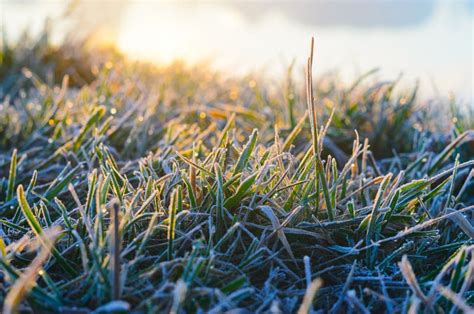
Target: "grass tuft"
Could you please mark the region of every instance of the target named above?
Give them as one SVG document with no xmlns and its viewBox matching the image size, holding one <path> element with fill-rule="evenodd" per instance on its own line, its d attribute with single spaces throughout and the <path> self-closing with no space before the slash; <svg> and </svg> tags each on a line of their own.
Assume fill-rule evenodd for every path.
<svg viewBox="0 0 474 314">
<path fill-rule="evenodd" d="M 278 84 L 256 75 L 235 78 L 200 65 L 190 66 L 183 63 L 161 66 L 129 61 L 113 51 L 87 50 L 85 43 L 52 46 L 44 36 L 38 43 L 30 39 L 12 46 L 2 42 L 0 62 L 0 271 L 4 279 L 0 294 L 4 312 L 24 311 L 53 312 L 131 311 L 139 313 L 225 312 L 238 309 L 253 312 L 307 313 L 312 312 L 470 312 L 473 304 L 474 259 L 473 255 L 474 175 L 472 115 L 462 113 L 457 104 L 445 104 L 451 113 L 434 116 L 416 98 L 416 85 L 411 91 L 397 88 L 398 79 L 392 82 L 370 82 L 373 70 L 346 87 L 330 74 L 312 78 L 314 39 L 307 62 L 305 82 L 290 74 Z"/>
</svg>

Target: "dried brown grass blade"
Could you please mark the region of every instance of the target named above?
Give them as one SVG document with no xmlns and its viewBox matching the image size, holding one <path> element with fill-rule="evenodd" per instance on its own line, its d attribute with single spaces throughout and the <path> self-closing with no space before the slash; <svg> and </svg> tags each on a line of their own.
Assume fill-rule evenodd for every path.
<svg viewBox="0 0 474 314">
<path fill-rule="evenodd" d="M 309 313 L 311 306 L 312 308 L 312 303 L 317 292 L 322 285 L 322 281 L 320 278 L 316 278 L 316 279 L 312 281 L 310 285 L 307 288 L 304 296 L 303 301 L 297 313 L 300 314 L 305 314 Z"/>
<path fill-rule="evenodd" d="M 427 303 L 428 299 L 421 289 L 416 278 L 416 276 L 410 263 L 406 255 L 403 255 L 402 260 L 399 264 L 399 267 L 407 283 L 417 297 L 425 303 Z"/>
<path fill-rule="evenodd" d="M 41 236 L 41 240 L 38 238 L 38 245 L 40 242 L 43 246 L 38 254 L 26 270 L 20 276 L 11 287 L 5 299 L 2 312 L 6 314 L 16 313 L 21 302 L 35 285 L 43 264 L 49 257 L 55 241 L 59 235 L 60 229 L 57 225 L 49 229 L 45 230 Z"/>
</svg>

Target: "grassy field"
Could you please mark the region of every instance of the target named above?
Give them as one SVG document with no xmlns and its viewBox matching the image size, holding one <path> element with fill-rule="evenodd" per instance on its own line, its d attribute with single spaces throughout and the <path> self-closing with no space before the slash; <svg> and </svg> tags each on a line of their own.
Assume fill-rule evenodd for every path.
<svg viewBox="0 0 474 314">
<path fill-rule="evenodd" d="M 455 313 L 472 311 L 474 267 L 474 114 L 463 111 L 454 100 L 426 105 L 416 100 L 416 86 L 407 91 L 396 89 L 398 81 L 374 82 L 371 71 L 350 85 L 342 86 L 335 75 L 312 76 L 310 56 L 306 76 L 298 69 L 289 69 L 287 78 L 276 81 L 257 76 L 239 77 L 210 70 L 206 65 L 173 64 L 166 66 L 132 63 L 111 49 L 89 49 L 87 42 L 51 47 L 46 34 L 38 40 L 24 39 L 14 46 L 3 43 L 0 53 L 0 265 L 2 313 L 21 311 L 78 313 L 134 311 L 150 313 L 225 312 L 236 313 L 259 312 L 284 313 L 333 312 L 424 312 Z"/>
</svg>

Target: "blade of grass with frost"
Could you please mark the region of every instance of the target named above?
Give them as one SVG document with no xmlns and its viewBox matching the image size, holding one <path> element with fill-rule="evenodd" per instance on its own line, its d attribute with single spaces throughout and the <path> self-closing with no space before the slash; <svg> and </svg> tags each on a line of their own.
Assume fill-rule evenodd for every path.
<svg viewBox="0 0 474 314">
<path fill-rule="evenodd" d="M 382 226 L 378 225 L 378 212 L 383 201 L 383 197 L 386 189 L 391 179 L 392 175 L 393 174 L 389 173 L 384 178 L 377 192 L 371 212 L 367 228 L 366 239 L 367 246 L 372 239 L 378 227 L 380 233 Z M 368 251 L 368 257 L 369 265 L 373 265 L 375 261 L 378 247 L 374 247 L 373 249 Z M 379 234 L 376 234 L 374 239 L 376 242 L 379 238 Z"/>
<path fill-rule="evenodd" d="M 153 191 L 151 195 L 143 202 L 139 209 L 135 212 L 135 216 L 140 216 L 147 208 L 156 198 L 158 194 L 158 191 Z"/>
<path fill-rule="evenodd" d="M 9 171 L 8 185 L 7 190 L 6 201 L 10 201 L 13 197 L 14 193 L 14 189 L 16 177 L 17 167 L 17 151 L 15 148 L 12 153 Z"/>
<path fill-rule="evenodd" d="M 269 206 L 263 205 L 265 206 L 259 206 L 259 208 L 268 218 L 272 224 L 274 230 L 277 230 L 277 234 L 285 249 L 295 264 L 297 263 L 294 255 L 291 249 L 291 247 L 285 235 L 283 228 L 282 228 L 278 219 L 273 211 L 273 209 Z"/>
<path fill-rule="evenodd" d="M 93 112 L 88 120 L 80 131 L 78 135 L 74 138 L 73 143 L 73 150 L 77 152 L 81 146 L 82 143 L 88 131 L 102 118 L 106 111 L 105 107 L 101 106 L 99 106 Z"/>
<path fill-rule="evenodd" d="M 167 230 L 168 250 L 167 252 L 168 256 L 168 260 L 172 260 L 173 256 L 173 244 L 175 236 L 176 218 L 177 205 L 178 191 L 179 190 L 175 189 L 172 194 L 169 206 L 168 217 L 168 226 Z"/>
<path fill-rule="evenodd" d="M 81 258 L 83 270 L 86 274 L 89 270 L 89 260 L 88 256 L 91 255 L 92 257 L 92 254 L 88 254 L 90 250 L 89 247 L 86 247 L 84 239 L 82 238 L 76 230 L 72 230 L 70 231 L 73 237 L 77 240 L 79 248 L 81 254 Z"/>
<path fill-rule="evenodd" d="M 177 208 L 177 212 L 180 213 L 183 211 L 183 198 L 182 187 L 180 184 L 177 189 L 177 202 L 176 206 Z"/>
<path fill-rule="evenodd" d="M 115 160 L 105 147 L 103 150 L 103 157 L 99 158 L 104 168 L 103 172 L 109 173 L 111 179 L 111 183 L 117 197 L 122 204 L 123 200 L 123 194 L 126 193 L 127 184 L 127 180 L 121 175 Z"/>
<path fill-rule="evenodd" d="M 385 259 L 380 262 L 377 266 L 380 270 L 384 270 L 386 266 L 401 254 L 405 254 L 414 248 L 414 242 L 412 241 L 408 241 L 388 255 Z"/>
<path fill-rule="evenodd" d="M 74 200 L 77 206 L 77 208 L 80 214 L 80 216 L 88 234 L 90 239 L 92 240 L 94 246 L 97 246 L 97 240 L 95 236 L 94 235 L 90 220 L 86 213 L 76 192 L 73 185 L 69 183 L 68 188 L 68 189 Z"/>
<path fill-rule="evenodd" d="M 19 201 L 20 207 L 22 210 L 26 219 L 32 230 L 38 238 L 42 239 L 43 230 L 39 222 L 36 218 L 29 205 L 26 199 L 22 185 L 19 185 L 17 189 L 17 197 Z M 69 263 L 60 253 L 56 248 L 52 247 L 51 251 L 53 255 L 56 259 L 59 265 L 68 273 L 74 277 L 77 273 L 76 271 Z"/>
<path fill-rule="evenodd" d="M 288 68 L 287 72 L 286 81 L 286 89 L 285 98 L 287 105 L 288 113 L 288 117 L 291 130 L 295 127 L 294 109 L 295 101 L 296 103 L 294 90 L 295 88 L 293 82 L 293 69 L 295 64 L 295 60 L 293 60 L 293 61 Z"/>
<path fill-rule="evenodd" d="M 150 237 L 151 236 L 156 225 L 156 221 L 158 217 L 158 213 L 156 211 L 152 216 L 149 223 L 144 236 L 135 254 L 135 257 L 138 258 L 141 254 L 145 247 Z"/>
<path fill-rule="evenodd" d="M 4 224 L 4 225 L 13 230 L 15 230 L 22 233 L 23 234 L 27 233 L 30 230 L 27 228 L 22 227 L 15 223 L 13 223 L 8 220 L 4 219 L 0 219 L 0 223 Z"/>
<path fill-rule="evenodd" d="M 186 176 L 183 176 L 183 181 L 186 187 L 186 188 L 188 195 L 191 208 L 196 208 L 198 207 L 195 194 L 193 190 L 192 186 L 189 180 Z M 194 169 L 193 167 L 192 169 Z"/>
<path fill-rule="evenodd" d="M 277 181 L 273 186 L 263 197 L 259 202 L 263 204 L 269 198 L 270 198 L 279 191 L 282 191 L 279 188 L 280 185 L 287 176 L 289 169 L 285 169 L 285 170 L 280 176 Z"/>
<path fill-rule="evenodd" d="M 67 187 L 74 178 L 79 170 L 81 169 L 81 165 L 78 165 L 70 171 L 63 177 L 62 176 L 58 183 L 53 186 L 50 186 L 46 192 L 44 196 L 46 200 L 50 201 L 52 200 Z"/>
<path fill-rule="evenodd" d="M 251 191 L 252 186 L 254 183 L 256 179 L 259 174 L 258 171 L 245 179 L 238 187 L 235 193 L 231 196 L 226 199 L 224 203 L 224 207 L 228 209 L 228 210 L 236 208 L 241 202 Z"/>
<path fill-rule="evenodd" d="M 451 290 L 456 292 L 458 291 L 460 287 L 461 279 L 463 276 L 463 272 L 464 264 L 466 260 L 466 251 L 465 247 L 462 247 L 460 252 L 455 265 L 454 270 L 451 277 L 451 282 L 450 286 Z"/>
<path fill-rule="evenodd" d="M 214 250 L 216 250 L 228 240 L 232 239 L 231 238 L 235 233 L 241 226 L 242 225 L 238 222 L 235 223 L 235 224 L 231 226 L 221 238 L 220 237 L 218 241 L 214 246 Z"/>
<path fill-rule="evenodd" d="M 455 199 L 455 203 L 458 203 L 471 182 L 471 180 L 474 176 L 474 169 L 470 171 L 462 186 L 459 190 L 457 195 Z"/>
<path fill-rule="evenodd" d="M 445 203 L 444 209 L 442 212 L 444 213 L 447 207 L 451 207 L 452 206 L 451 203 L 455 201 L 454 196 L 455 181 L 458 168 L 459 164 L 459 160 L 460 156 L 461 155 L 457 154 L 455 160 L 453 172 L 451 178 L 451 183 L 449 189 L 448 196 L 447 194 L 447 199 Z"/>
<path fill-rule="evenodd" d="M 309 160 L 305 160 L 300 163 L 300 169 L 299 173 L 297 177 L 293 176 L 292 181 L 300 182 L 302 183 L 306 182 L 308 184 L 314 180 L 306 180 L 307 177 L 308 179 L 310 174 L 309 174 L 312 167 L 311 163 Z M 298 184 L 292 189 L 290 194 L 283 207 L 286 211 L 289 211 L 293 206 L 296 198 L 302 187 L 302 184 Z M 315 183 L 316 187 L 317 191 L 320 185 Z"/>
<path fill-rule="evenodd" d="M 351 269 L 348 275 L 342 290 L 339 294 L 339 297 L 337 301 L 331 308 L 330 313 L 338 313 L 338 311 L 343 302 L 347 292 L 353 280 L 353 276 L 356 266 L 356 262 L 353 262 Z"/>
<path fill-rule="evenodd" d="M 433 272 L 429 277 L 435 276 L 435 278 L 431 281 L 430 290 L 428 293 L 428 301 L 429 305 L 433 305 L 437 298 L 436 294 L 436 290 L 437 286 L 441 284 L 441 283 L 447 276 L 450 270 L 456 267 L 457 263 L 463 255 L 463 252 L 466 247 L 464 245 L 460 247 L 450 256 L 446 259 L 444 264 L 439 266 L 437 272 Z M 451 279 L 455 272 L 453 271 L 451 275 Z"/>
<path fill-rule="evenodd" d="M 333 158 L 332 161 L 332 169 L 331 167 L 332 180 L 330 193 L 331 199 L 331 208 L 336 208 L 336 202 L 338 187 L 337 183 L 338 179 L 338 175 L 339 175 L 337 167 L 337 163 L 335 158 Z"/>
<path fill-rule="evenodd" d="M 197 257 L 198 253 L 197 247 L 193 247 L 188 261 L 181 277 L 187 285 L 192 285 L 193 282 L 195 278 L 201 271 L 205 262 L 205 260 L 200 257 Z"/>
<path fill-rule="evenodd" d="M 233 176 L 229 179 L 224 182 L 223 186 L 224 190 L 226 193 L 230 192 L 230 187 L 234 186 L 241 178 L 242 177 L 242 173 L 240 173 Z"/>
<path fill-rule="evenodd" d="M 232 126 L 235 125 L 235 120 L 236 114 L 234 113 L 232 113 L 226 124 L 222 130 L 219 138 L 217 142 L 217 147 L 222 147 L 223 145 L 226 141 L 228 137 L 228 133 Z"/>
<path fill-rule="evenodd" d="M 397 205 L 396 210 L 397 212 L 403 210 L 410 201 L 414 199 L 424 191 L 430 184 L 430 180 L 415 180 L 411 182 L 400 187 L 400 196 Z"/>
<path fill-rule="evenodd" d="M 238 173 L 242 172 L 246 165 L 250 156 L 255 148 L 258 137 L 258 130 L 254 129 L 247 143 L 240 154 L 233 171 L 232 175 L 236 175 Z"/>
<path fill-rule="evenodd" d="M 55 296 L 53 297 L 60 302 L 63 303 L 61 293 L 58 286 L 51 277 L 48 272 L 43 269 L 39 269 L 39 276 L 40 274 L 41 278 L 46 284 L 48 288 L 48 291 L 51 291 L 51 294 Z"/>
<path fill-rule="evenodd" d="M 293 127 L 291 132 L 287 137 L 282 146 L 282 151 L 288 151 L 291 145 L 299 134 L 303 128 L 305 123 L 308 116 L 308 111 L 305 111 L 304 115 L 302 117 L 294 127 Z"/>
<path fill-rule="evenodd" d="M 382 227 L 382 229 L 385 228 L 388 223 L 389 223 L 394 211 L 397 206 L 397 204 L 400 194 L 400 190 L 398 189 L 397 188 L 393 196 L 390 200 L 390 203 L 388 204 L 389 210 L 385 215 L 384 217 L 384 221 Z"/>
<path fill-rule="evenodd" d="M 474 280 L 474 254 L 471 249 L 470 257 L 470 261 L 467 261 L 467 268 L 464 274 L 464 279 L 462 284 L 458 292 L 461 296 L 469 290 Z"/>
<path fill-rule="evenodd" d="M 396 235 L 387 237 L 380 240 L 376 242 L 359 249 L 360 251 L 369 249 L 380 244 L 392 241 L 398 240 L 414 233 L 420 231 L 441 221 L 449 218 L 455 215 L 462 214 L 462 213 L 474 210 L 474 205 L 462 208 L 455 212 L 449 213 L 439 217 L 433 218 L 417 224 L 415 226 L 401 230 Z M 361 224 L 365 221 L 368 223 L 368 218 L 371 216 L 367 216 Z"/>
<path fill-rule="evenodd" d="M 197 193 L 196 172 L 196 168 L 190 165 L 189 170 L 189 176 L 190 186 L 194 199 L 196 199 Z M 196 159 L 197 155 L 196 150 L 196 146 L 195 142 L 193 142 L 192 151 L 192 161 L 195 165 L 196 163 Z M 197 206 L 197 202 L 195 202 L 196 207 Z"/>
<path fill-rule="evenodd" d="M 397 201 L 399 196 L 399 187 L 405 175 L 405 173 L 402 169 L 392 182 L 387 188 L 388 192 L 385 196 L 380 206 L 383 207 L 389 207 L 392 209 L 395 207 L 392 207 L 393 203 Z M 398 195 L 396 200 L 394 200 L 394 199 L 398 192 Z"/>
<path fill-rule="evenodd" d="M 472 239 L 474 239 L 474 228 L 469 221 L 464 215 L 460 214 L 455 214 L 450 217 L 450 218 L 466 235 Z M 448 213 L 455 213 L 457 212 L 453 209 L 449 208 L 445 211 Z"/>
<path fill-rule="evenodd" d="M 316 159 L 316 170 L 318 174 L 319 178 L 319 183 L 320 181 L 322 187 L 328 214 L 329 221 L 333 221 L 335 218 L 334 208 L 332 207 L 332 203 L 327 181 L 326 179 L 325 172 L 323 166 L 321 162 L 318 157 L 318 159 Z"/>
<path fill-rule="evenodd" d="M 187 294 L 188 288 L 185 282 L 181 279 L 179 279 L 176 283 L 174 287 L 173 294 L 173 301 L 172 306 L 170 312 L 170 314 L 178 314 L 180 311 L 181 305 L 185 299 Z"/>
<path fill-rule="evenodd" d="M 312 139 L 313 143 L 313 152 L 314 158 L 319 158 L 318 146 L 318 134 L 317 117 L 313 93 L 312 67 L 313 65 L 314 41 L 314 36 L 311 40 L 310 53 L 309 57 L 307 61 L 306 78 L 306 87 L 307 103 L 309 114 L 311 130 Z"/>
<path fill-rule="evenodd" d="M 248 284 L 248 280 L 246 276 L 240 276 L 230 282 L 224 286 L 224 287 L 220 290 L 226 294 L 230 294 L 241 289 L 246 285 Z"/>
<path fill-rule="evenodd" d="M 35 187 L 38 175 L 38 171 L 36 170 L 34 170 L 28 186 L 26 190 L 26 194 L 27 194 L 32 191 L 33 188 Z"/>
<path fill-rule="evenodd" d="M 120 221 L 119 220 L 120 207 L 118 202 L 114 201 L 112 204 L 112 208 L 110 212 L 111 216 L 110 241 L 110 274 L 111 278 L 110 282 L 112 289 L 112 300 L 119 300 L 121 291 L 120 276 L 121 269 L 120 254 L 120 246 L 121 238 L 119 232 Z"/>
<path fill-rule="evenodd" d="M 216 239 L 220 239 L 224 233 L 227 228 L 225 221 L 224 210 L 224 198 L 223 183 L 223 179 L 222 172 L 218 164 L 215 164 L 216 179 L 217 183 L 216 192 L 216 202 L 215 206 L 216 214 Z"/>
<path fill-rule="evenodd" d="M 432 175 L 441 165 L 444 161 L 445 159 L 449 157 L 450 153 L 460 145 L 467 136 L 472 137 L 474 134 L 474 130 L 470 130 L 466 131 L 460 135 L 445 148 L 436 158 L 433 162 L 429 169 L 427 170 L 428 175 Z"/>
<path fill-rule="evenodd" d="M 88 177 L 88 189 L 85 206 L 85 212 L 88 216 L 90 213 L 95 194 L 97 185 L 96 186 L 97 180 L 97 169 L 93 169 L 91 174 Z"/>
<path fill-rule="evenodd" d="M 68 141 L 70 142 L 67 142 L 57 149 L 54 152 L 50 157 L 42 161 L 36 168 L 37 170 L 45 168 L 48 165 L 54 161 L 61 156 L 62 156 L 71 149 L 73 145 L 72 141 Z"/>
<path fill-rule="evenodd" d="M 315 188 L 319 195 L 319 181 L 321 181 L 326 202 L 329 220 L 334 220 L 334 212 L 330 198 L 327 181 L 324 176 L 322 163 L 320 157 L 318 133 L 317 116 L 315 105 L 315 101 L 313 93 L 313 80 L 312 73 L 314 49 L 314 37 L 311 38 L 310 54 L 307 62 L 306 79 L 306 88 L 307 102 L 310 120 L 312 143 L 313 158 L 315 166 L 315 170 L 320 179 L 315 181 Z M 319 210 L 319 196 L 316 199 L 316 209 Z"/>
<path fill-rule="evenodd" d="M 109 190 L 111 180 L 110 175 L 106 175 L 104 179 L 103 175 L 98 177 L 97 187 L 97 191 L 95 194 L 95 205 L 96 209 L 95 220 L 93 223 L 94 229 L 92 230 L 91 220 L 90 220 L 88 215 L 84 215 L 82 218 L 87 232 L 89 233 L 93 232 L 93 235 L 90 235 L 91 240 L 93 240 L 95 246 L 102 242 L 105 237 L 104 232 L 105 229 L 104 224 L 104 215 L 105 209 L 104 207 L 107 201 L 107 194 Z M 82 212 L 80 211 L 80 212 L 82 216 Z"/>
<path fill-rule="evenodd" d="M 123 196 L 126 192 L 126 183 L 125 185 L 126 180 L 123 178 L 121 176 L 118 172 L 117 169 L 112 166 L 109 170 L 111 174 L 111 181 L 113 189 L 115 192 L 116 197 L 118 198 L 120 202 L 123 202 Z"/>
<path fill-rule="evenodd" d="M 392 176 L 391 172 L 384 177 L 384 178 L 377 192 L 372 209 L 370 214 L 370 218 L 367 229 L 366 240 L 367 244 L 369 243 L 372 238 L 373 233 L 376 228 L 376 224 L 378 216 L 378 212 L 383 201 L 383 195 L 389 183 Z"/>
<path fill-rule="evenodd" d="M 203 172 L 213 177 L 214 177 L 214 174 L 210 171 L 200 166 L 196 163 L 192 161 L 185 157 L 177 151 L 175 151 L 176 155 L 185 162 Z"/>
<path fill-rule="evenodd" d="M 45 221 L 46 228 L 50 228 L 52 226 L 52 222 L 51 217 L 49 213 L 49 211 L 43 201 L 41 200 L 38 205 L 37 204 L 39 210 L 38 212 L 42 214 L 43 218 L 44 223 Z"/>
</svg>

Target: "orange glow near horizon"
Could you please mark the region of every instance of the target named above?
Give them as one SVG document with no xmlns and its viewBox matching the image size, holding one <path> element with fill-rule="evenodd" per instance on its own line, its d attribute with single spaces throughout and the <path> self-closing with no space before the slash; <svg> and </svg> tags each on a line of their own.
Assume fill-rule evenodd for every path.
<svg viewBox="0 0 474 314">
<path fill-rule="evenodd" d="M 473 35 L 474 9 L 461 3 L 455 4 L 433 1 L 416 4 L 405 3 L 397 5 L 371 1 L 369 6 L 362 4 L 355 6 L 348 2 L 336 8 L 325 2 L 283 2 L 272 5 L 264 1 L 245 3 L 231 0 L 215 2 L 145 1 L 106 1 L 81 2 L 71 16 L 77 20 L 72 29 L 84 33 L 92 33 L 103 44 L 116 44 L 119 50 L 132 58 L 161 63 L 168 63 L 180 58 L 191 63 L 207 60 L 216 68 L 238 74 L 244 74 L 250 71 L 264 71 L 272 75 L 282 75 L 293 60 L 302 68 L 306 56 L 309 37 L 314 35 L 316 39 L 316 51 L 315 70 L 319 73 L 337 69 L 343 79 L 350 80 L 356 76 L 376 67 L 381 67 L 381 79 L 396 79 L 400 73 L 404 74 L 404 81 L 412 85 L 416 78 L 420 78 L 423 94 L 430 96 L 452 92 L 466 99 L 472 99 L 474 63 L 473 58 Z M 60 16 L 64 10 L 64 2 L 49 1 L 19 2 L 4 0 L 2 21 L 10 33 L 21 28 L 20 23 L 37 30 L 46 16 Z"/>
</svg>

